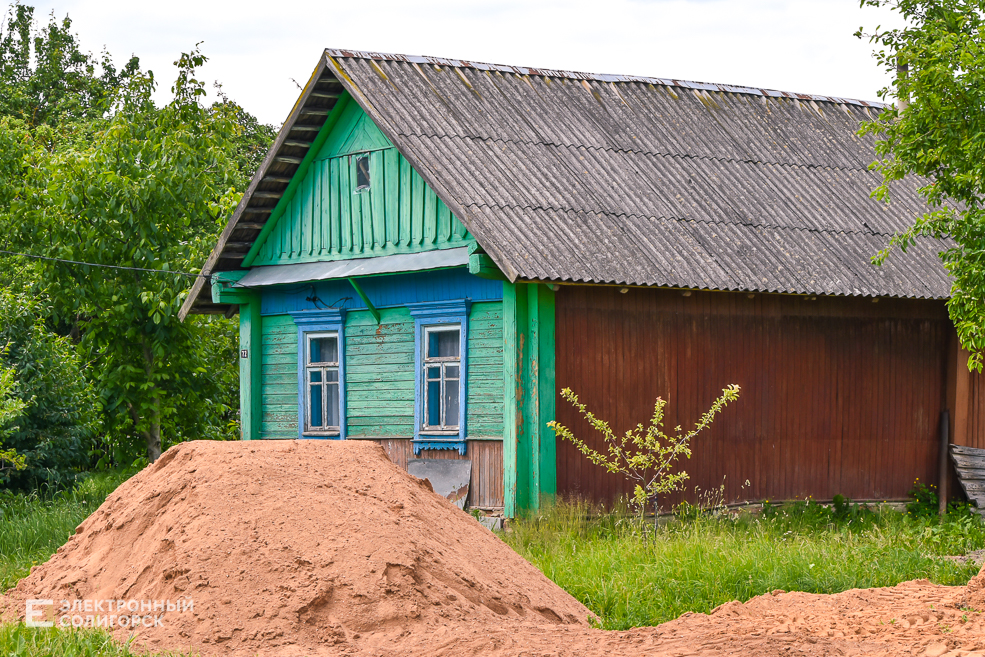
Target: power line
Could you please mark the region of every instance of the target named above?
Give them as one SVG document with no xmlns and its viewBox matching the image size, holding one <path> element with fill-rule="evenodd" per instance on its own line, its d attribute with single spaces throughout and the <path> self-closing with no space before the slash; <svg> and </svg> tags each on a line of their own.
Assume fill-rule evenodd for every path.
<svg viewBox="0 0 985 657">
<path fill-rule="evenodd" d="M 12 255 L 41 260 L 70 264 L 113 269 L 119 270 L 138 271 L 152 273 L 177 275 L 195 278 L 203 277 L 208 279 L 208 275 L 191 273 L 171 270 L 165 270 L 102 264 L 70 260 L 58 258 L 21 253 L 4 250 L 0 250 L 0 254 Z"/>
</svg>

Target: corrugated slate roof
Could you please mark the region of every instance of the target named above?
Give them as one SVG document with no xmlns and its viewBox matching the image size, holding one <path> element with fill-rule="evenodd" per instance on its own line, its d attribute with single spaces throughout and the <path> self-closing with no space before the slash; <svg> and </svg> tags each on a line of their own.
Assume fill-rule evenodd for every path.
<svg viewBox="0 0 985 657">
<path fill-rule="evenodd" d="M 927 208 L 915 190 L 919 181 L 894 186 L 891 205 L 868 198 L 881 179 L 867 167 L 875 158 L 872 139 L 856 136 L 860 122 L 873 118 L 882 105 L 847 99 L 669 79 L 604 75 L 503 66 L 436 58 L 328 50 L 313 79 L 328 81 L 333 75 L 380 127 L 510 279 L 813 294 L 947 298 L 951 285 L 937 254 L 946 243 L 924 238 L 906 254 L 896 253 L 880 268 L 868 260 Z"/>
</svg>

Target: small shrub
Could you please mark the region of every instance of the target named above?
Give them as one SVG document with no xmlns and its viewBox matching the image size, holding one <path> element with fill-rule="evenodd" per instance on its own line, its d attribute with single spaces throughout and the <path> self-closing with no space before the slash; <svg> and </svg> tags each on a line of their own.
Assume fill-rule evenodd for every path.
<svg viewBox="0 0 985 657">
<path fill-rule="evenodd" d="M 588 460 L 614 474 L 620 474 L 635 484 L 632 503 L 640 521 L 649 506 L 657 514 L 657 500 L 659 495 L 677 490 L 688 477 L 685 471 L 673 472 L 674 467 L 680 457 L 691 458 L 690 443 L 699 433 L 709 427 L 717 414 L 729 403 L 739 398 L 739 385 L 732 384 L 723 389 L 722 394 L 701 417 L 691 431 L 684 432 L 679 424 L 674 430 L 674 435 L 667 435 L 662 429 L 667 402 L 660 397 L 656 399 L 650 423 L 646 430 L 641 423 L 618 437 L 606 421 L 598 418 L 583 404 L 569 387 L 561 391 L 562 397 L 574 406 L 593 428 L 601 434 L 606 448 L 605 453 L 597 451 L 575 435 L 566 427 L 554 421 L 548 423 L 558 438 L 571 442 Z"/>
</svg>

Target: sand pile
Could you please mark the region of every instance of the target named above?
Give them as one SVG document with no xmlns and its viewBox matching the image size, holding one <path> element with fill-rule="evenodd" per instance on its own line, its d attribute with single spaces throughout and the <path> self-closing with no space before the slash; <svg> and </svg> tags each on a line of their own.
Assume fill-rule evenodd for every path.
<svg viewBox="0 0 985 657">
<path fill-rule="evenodd" d="M 138 629 L 136 645 L 150 649 L 197 650 L 204 656 L 409 655 L 515 657 L 523 656 L 756 655 L 926 655 L 932 657 L 985 657 L 985 571 L 964 587 L 942 587 L 918 580 L 890 588 L 849 591 L 835 595 L 774 592 L 743 603 L 727 603 L 710 614 L 688 614 L 658 627 L 608 633 L 587 626 L 588 611 L 475 521 L 392 464 L 374 443 L 295 441 L 252 443 L 190 443 L 171 449 L 155 464 L 117 490 L 50 561 L 38 567 L 7 598 L 7 613 L 24 617 L 25 599 L 143 601 L 193 601 L 193 610 L 166 612 L 159 626 Z M 116 628 L 117 637 L 125 639 L 131 630 Z"/>
<path fill-rule="evenodd" d="M 26 598 L 62 600 L 120 600 L 192 602 L 192 611 L 166 612 L 157 627 L 140 627 L 137 643 L 153 649 L 198 648 L 203 654 L 302 655 L 350 653 L 402 654 L 401 644 L 431 638 L 438 629 L 490 626 L 532 619 L 538 624 L 584 624 L 590 612 L 473 519 L 392 464 L 377 444 L 352 441 L 251 442 L 247 443 L 193 442 L 171 448 L 153 465 L 117 489 L 48 562 L 36 568 L 11 592 L 9 609 L 22 610 Z"/>
</svg>

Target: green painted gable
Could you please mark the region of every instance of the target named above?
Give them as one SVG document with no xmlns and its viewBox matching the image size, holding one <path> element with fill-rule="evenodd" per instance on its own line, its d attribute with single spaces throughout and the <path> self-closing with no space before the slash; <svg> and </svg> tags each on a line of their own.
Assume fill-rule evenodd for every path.
<svg viewBox="0 0 985 657">
<path fill-rule="evenodd" d="M 290 196 L 285 196 L 278 205 L 282 212 L 271 230 L 264 231 L 251 266 L 348 259 L 459 247 L 474 241 L 464 227 L 356 103 L 349 101 L 335 121 L 326 121 L 324 142 L 307 169 L 298 169 L 303 178 Z M 363 156 L 369 156 L 370 185 L 368 189 L 356 190 L 356 161 Z"/>
</svg>

